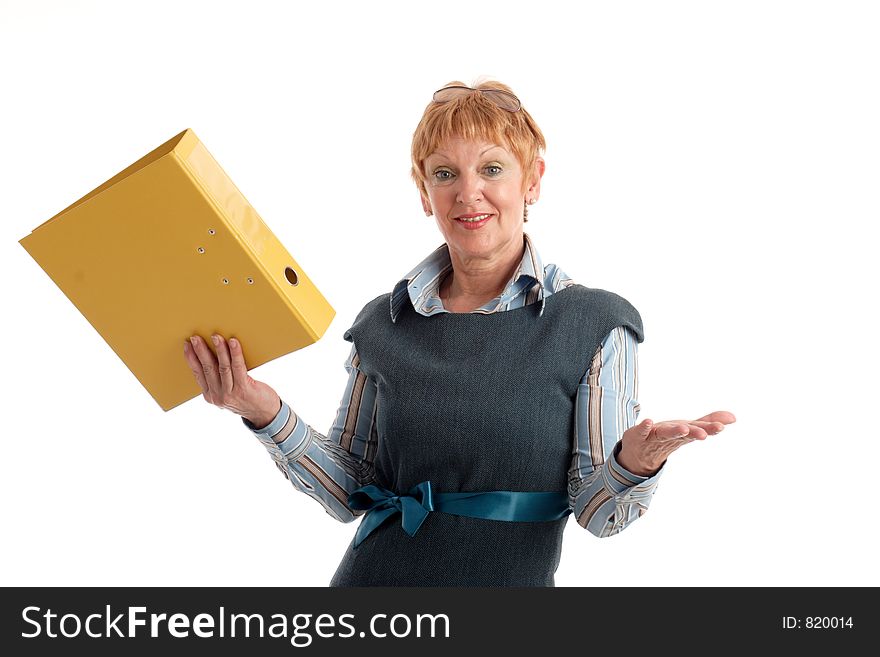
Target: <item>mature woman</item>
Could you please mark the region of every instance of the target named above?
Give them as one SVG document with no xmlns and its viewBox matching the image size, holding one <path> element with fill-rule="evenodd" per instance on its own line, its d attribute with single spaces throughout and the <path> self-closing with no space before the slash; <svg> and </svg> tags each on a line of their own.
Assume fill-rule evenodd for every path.
<svg viewBox="0 0 880 657">
<path fill-rule="evenodd" d="M 736 418 L 723 410 L 695 420 L 637 423 L 637 344 L 644 340 L 640 314 L 618 294 L 577 285 L 553 264 L 544 266 L 524 227 L 530 206 L 539 199 L 545 143 L 541 131 L 509 87 L 493 81 L 471 88 L 455 81 L 435 93 L 413 135 L 412 171 L 426 216 L 434 216 L 445 243 L 419 263 L 387 293 L 366 304 L 344 337 L 353 344 L 346 366 L 350 376 L 336 420 L 326 437 L 301 420 L 272 388 L 248 376 L 239 342 L 212 335 L 216 353 L 197 335 L 184 353 L 207 401 L 241 415 L 294 486 L 323 504 L 328 513 L 343 523 L 363 516 L 330 586 L 553 586 L 568 513 L 594 535 L 605 538 L 621 531 L 646 511 L 668 455 L 682 445 L 717 433 Z"/>
</svg>

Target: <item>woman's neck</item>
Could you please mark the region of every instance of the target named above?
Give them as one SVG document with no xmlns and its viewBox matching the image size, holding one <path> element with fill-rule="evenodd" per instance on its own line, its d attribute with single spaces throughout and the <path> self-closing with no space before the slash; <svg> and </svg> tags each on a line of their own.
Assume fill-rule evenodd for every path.
<svg viewBox="0 0 880 657">
<path fill-rule="evenodd" d="M 469 312 L 481 306 L 502 293 L 522 260 L 524 249 L 524 239 L 517 248 L 515 241 L 511 248 L 490 258 L 462 258 L 450 250 L 450 257 L 452 264 L 452 270 L 441 283 L 438 292 L 446 310 L 452 312 Z"/>
</svg>

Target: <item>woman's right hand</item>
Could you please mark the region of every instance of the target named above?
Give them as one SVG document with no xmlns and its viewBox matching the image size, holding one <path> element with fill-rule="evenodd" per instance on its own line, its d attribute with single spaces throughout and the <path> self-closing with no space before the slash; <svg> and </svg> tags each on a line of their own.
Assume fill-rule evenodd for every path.
<svg viewBox="0 0 880 657">
<path fill-rule="evenodd" d="M 227 343 L 223 336 L 213 335 L 213 339 L 217 354 L 214 353 L 200 336 L 192 336 L 189 342 L 185 342 L 184 353 L 188 364 L 202 390 L 203 397 L 207 402 L 236 413 L 253 423 L 255 427 L 261 428 L 267 425 L 274 419 L 281 407 L 280 397 L 275 390 L 266 384 L 250 377 L 245 364 L 240 343 L 234 337 Z"/>
</svg>

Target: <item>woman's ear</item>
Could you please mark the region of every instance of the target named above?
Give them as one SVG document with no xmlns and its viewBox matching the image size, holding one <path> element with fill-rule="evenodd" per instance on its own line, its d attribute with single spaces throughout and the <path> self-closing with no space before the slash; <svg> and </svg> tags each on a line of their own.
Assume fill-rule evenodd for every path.
<svg viewBox="0 0 880 657">
<path fill-rule="evenodd" d="M 526 191 L 527 198 L 537 200 L 539 196 L 541 179 L 545 170 L 545 162 L 543 158 L 537 157 L 530 181 Z"/>
<path fill-rule="evenodd" d="M 433 214 L 429 199 L 427 199 L 425 195 L 420 192 L 420 197 L 423 209 L 427 217 Z"/>
</svg>

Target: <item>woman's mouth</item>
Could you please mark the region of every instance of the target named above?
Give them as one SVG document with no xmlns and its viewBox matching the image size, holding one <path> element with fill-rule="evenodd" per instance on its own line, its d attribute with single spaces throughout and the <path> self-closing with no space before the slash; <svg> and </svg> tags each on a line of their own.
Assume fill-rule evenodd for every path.
<svg viewBox="0 0 880 657">
<path fill-rule="evenodd" d="M 481 227 L 486 224 L 493 215 L 491 214 L 480 214 L 478 215 L 464 216 L 455 218 L 455 221 L 463 226 L 464 228 L 473 230 Z"/>
</svg>

